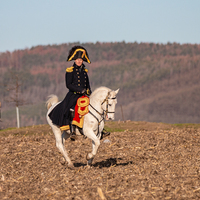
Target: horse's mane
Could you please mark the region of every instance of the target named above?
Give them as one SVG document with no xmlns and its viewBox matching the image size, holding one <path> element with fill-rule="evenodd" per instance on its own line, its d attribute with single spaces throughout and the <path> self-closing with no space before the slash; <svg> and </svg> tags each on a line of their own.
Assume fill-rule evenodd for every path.
<svg viewBox="0 0 200 200">
<path fill-rule="evenodd" d="M 100 86 L 102 87 L 97 88 L 92 92 L 91 97 L 95 96 L 97 93 L 102 93 L 100 92 L 106 91 L 107 92 L 112 90 L 104 86 Z"/>
</svg>

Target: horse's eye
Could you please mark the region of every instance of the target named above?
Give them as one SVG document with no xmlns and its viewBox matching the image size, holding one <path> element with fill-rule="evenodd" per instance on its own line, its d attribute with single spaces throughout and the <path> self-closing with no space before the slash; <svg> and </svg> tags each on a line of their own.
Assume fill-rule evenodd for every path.
<svg viewBox="0 0 200 200">
<path fill-rule="evenodd" d="M 113 104 L 108 104 L 110 106 Z"/>
</svg>

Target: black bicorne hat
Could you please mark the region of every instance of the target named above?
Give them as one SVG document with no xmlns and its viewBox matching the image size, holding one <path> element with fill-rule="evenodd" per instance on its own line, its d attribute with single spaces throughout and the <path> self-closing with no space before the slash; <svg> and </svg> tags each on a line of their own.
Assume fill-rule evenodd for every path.
<svg viewBox="0 0 200 200">
<path fill-rule="evenodd" d="M 81 46 L 74 46 L 69 52 L 69 54 L 67 60 L 67 61 L 76 60 L 78 58 L 82 58 L 83 60 L 84 61 L 90 63 L 91 63 L 91 62 L 88 55 L 87 50 Z"/>
</svg>

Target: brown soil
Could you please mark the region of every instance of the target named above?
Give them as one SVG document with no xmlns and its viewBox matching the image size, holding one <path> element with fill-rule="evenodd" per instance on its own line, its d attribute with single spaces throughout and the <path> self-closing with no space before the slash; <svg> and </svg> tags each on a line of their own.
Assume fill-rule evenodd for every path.
<svg viewBox="0 0 200 200">
<path fill-rule="evenodd" d="M 86 154 L 91 151 L 91 141 L 80 136 L 75 142 L 69 141 L 66 142 L 66 147 L 75 166 L 74 170 L 67 169 L 67 164 L 63 162 L 62 156 L 59 152 L 55 145 L 55 139 L 48 125 L 42 125 L 17 129 L 7 130 L 0 131 L 0 199 L 58 199 L 91 200 L 116 199 L 120 200 L 127 199 L 200 199 L 200 129 L 199 125 L 185 125 L 178 127 L 173 125 L 142 122 L 132 122 L 130 121 L 125 123 L 121 122 L 106 123 L 107 129 L 112 130 L 111 135 L 102 140 L 97 154 L 90 168 L 86 166 Z"/>
</svg>

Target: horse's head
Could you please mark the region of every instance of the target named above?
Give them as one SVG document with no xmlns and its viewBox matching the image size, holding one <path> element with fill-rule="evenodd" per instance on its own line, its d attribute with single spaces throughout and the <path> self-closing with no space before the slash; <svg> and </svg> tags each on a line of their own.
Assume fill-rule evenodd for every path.
<svg viewBox="0 0 200 200">
<path fill-rule="evenodd" d="M 106 116 L 106 120 L 114 120 L 115 108 L 115 107 L 117 103 L 117 97 L 116 99 L 117 94 L 119 91 L 119 90 L 118 88 L 115 92 L 114 90 L 109 91 L 105 99 L 102 103 L 102 107 L 105 112 Z"/>
</svg>

